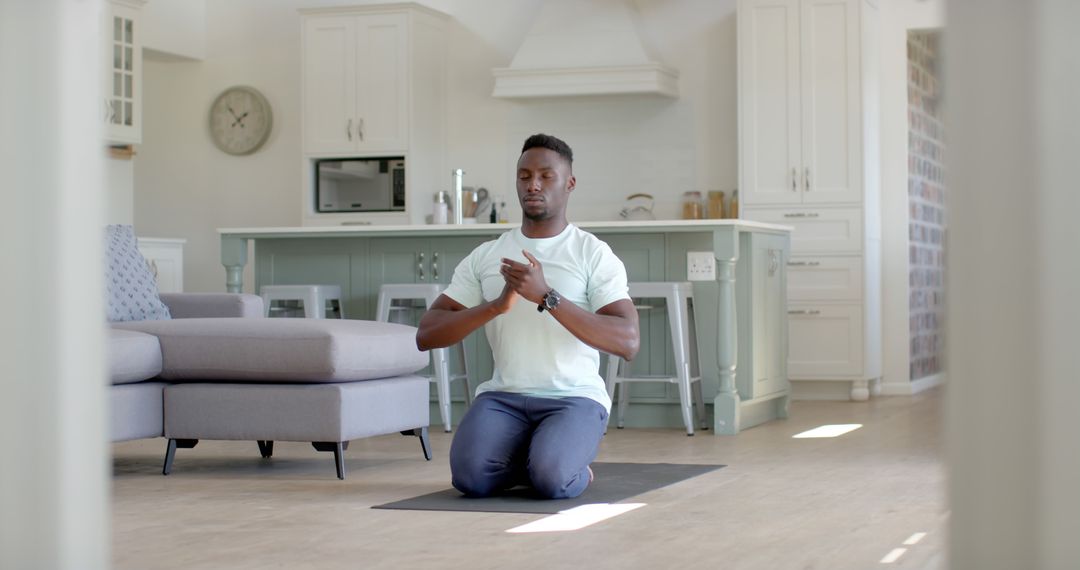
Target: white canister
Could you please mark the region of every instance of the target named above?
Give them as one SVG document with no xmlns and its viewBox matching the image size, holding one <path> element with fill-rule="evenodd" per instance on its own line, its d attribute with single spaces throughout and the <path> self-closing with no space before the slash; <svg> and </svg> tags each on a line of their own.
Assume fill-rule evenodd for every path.
<svg viewBox="0 0 1080 570">
<path fill-rule="evenodd" d="M 435 192 L 435 201 L 433 205 L 432 223 L 445 225 L 449 223 L 449 216 L 448 193 L 444 191 Z"/>
</svg>

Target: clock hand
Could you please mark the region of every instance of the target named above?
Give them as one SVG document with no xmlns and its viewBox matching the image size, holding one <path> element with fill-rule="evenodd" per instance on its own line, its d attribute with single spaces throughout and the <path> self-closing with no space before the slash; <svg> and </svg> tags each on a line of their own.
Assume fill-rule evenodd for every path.
<svg viewBox="0 0 1080 570">
<path fill-rule="evenodd" d="M 228 105 L 226 105 L 227 110 L 231 113 L 234 118 L 237 118 L 237 115 L 233 109 Z"/>
<path fill-rule="evenodd" d="M 242 120 L 250 113 L 245 111 L 242 115 L 238 116 L 234 122 L 231 126 L 235 126 L 239 123 L 242 129 L 246 126 L 242 123 Z"/>
</svg>

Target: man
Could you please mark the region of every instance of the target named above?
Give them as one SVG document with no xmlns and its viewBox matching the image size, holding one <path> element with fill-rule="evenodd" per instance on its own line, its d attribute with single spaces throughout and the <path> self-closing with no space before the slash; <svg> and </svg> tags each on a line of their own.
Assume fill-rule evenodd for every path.
<svg viewBox="0 0 1080 570">
<path fill-rule="evenodd" d="M 456 269 L 451 283 L 422 318 L 416 340 L 421 350 L 454 345 L 483 324 L 492 349 L 495 367 L 493 378 L 477 387 L 478 395 L 459 426 L 449 451 L 453 486 L 469 497 L 484 497 L 519 484 L 530 485 L 538 496 L 551 499 L 577 497 L 593 479 L 589 465 L 595 457 L 611 404 L 599 371 L 599 350 L 632 360 L 639 347 L 638 317 L 628 294 L 625 268 L 606 243 L 566 222 L 566 205 L 577 182 L 572 172 L 572 149 L 558 138 L 538 133 L 526 139 L 517 166 L 517 192 L 523 215 L 522 226 L 476 248 Z"/>
</svg>

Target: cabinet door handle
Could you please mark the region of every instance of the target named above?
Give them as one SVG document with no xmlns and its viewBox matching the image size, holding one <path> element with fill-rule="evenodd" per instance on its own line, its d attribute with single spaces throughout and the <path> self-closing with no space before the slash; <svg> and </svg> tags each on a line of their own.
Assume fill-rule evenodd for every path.
<svg viewBox="0 0 1080 570">
<path fill-rule="evenodd" d="M 805 172 L 804 181 L 805 185 L 805 189 L 808 193 L 811 189 L 811 184 L 809 168 L 807 166 L 804 171 Z"/>
<path fill-rule="evenodd" d="M 359 141 L 364 141 L 364 119 L 360 118 L 358 121 L 358 137 Z"/>
<path fill-rule="evenodd" d="M 821 262 L 817 261 L 790 261 L 786 264 L 789 266 L 820 266 Z"/>
<path fill-rule="evenodd" d="M 814 212 L 797 212 L 793 213 L 788 213 L 782 214 L 786 218 L 816 218 L 820 217 L 820 213 Z"/>
<path fill-rule="evenodd" d="M 792 192 L 798 192 L 797 185 L 797 178 L 798 180 L 797 169 L 793 166 L 791 174 L 792 176 L 791 180 Z"/>
<path fill-rule="evenodd" d="M 417 265 L 419 278 L 421 281 L 425 280 L 424 263 L 424 255 L 422 252 L 418 254 L 419 260 Z"/>
<path fill-rule="evenodd" d="M 788 315 L 820 315 L 821 311 L 817 310 L 810 309 L 812 310 L 788 310 Z"/>
<path fill-rule="evenodd" d="M 438 252 L 434 252 L 432 258 L 433 281 L 438 281 L 439 277 L 438 266 Z"/>
<path fill-rule="evenodd" d="M 348 141 L 352 142 L 352 136 L 351 132 L 352 126 L 352 119 L 350 118 L 347 123 L 346 130 Z"/>
</svg>

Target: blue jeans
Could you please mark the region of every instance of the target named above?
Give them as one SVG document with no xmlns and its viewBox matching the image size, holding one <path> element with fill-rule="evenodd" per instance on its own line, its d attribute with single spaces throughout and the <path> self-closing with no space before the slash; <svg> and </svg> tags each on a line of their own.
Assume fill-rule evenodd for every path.
<svg viewBox="0 0 1080 570">
<path fill-rule="evenodd" d="M 595 457 L 606 427 L 607 411 L 598 403 L 585 397 L 545 398 L 504 392 L 484 392 L 477 397 L 459 425 L 450 449 L 450 462 L 453 486 L 468 497 L 485 497 L 520 484 L 530 485 L 538 496 L 548 499 L 571 498 L 579 496 L 589 484 L 588 466 Z"/>
</svg>

